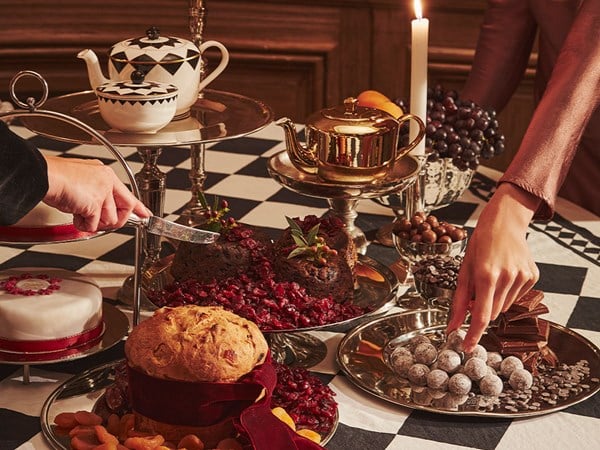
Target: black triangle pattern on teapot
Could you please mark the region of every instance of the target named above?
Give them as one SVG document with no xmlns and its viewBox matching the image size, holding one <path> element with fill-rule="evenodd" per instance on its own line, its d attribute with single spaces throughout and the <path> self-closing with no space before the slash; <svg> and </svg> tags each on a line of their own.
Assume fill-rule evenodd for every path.
<svg viewBox="0 0 600 450">
<path fill-rule="evenodd" d="M 153 105 L 154 104 L 159 103 L 159 104 L 172 102 L 176 100 L 176 97 L 165 98 L 161 99 L 155 99 L 139 100 L 135 99 L 131 100 L 116 99 L 100 97 L 98 100 L 113 103 L 118 103 L 122 105 L 140 103 L 138 104 L 144 105 L 148 103 Z"/>
<path fill-rule="evenodd" d="M 112 48 L 111 50 L 111 54 L 110 63 L 112 63 L 118 73 L 121 73 L 123 69 L 127 66 L 127 62 L 123 62 L 127 60 L 127 56 L 124 52 L 120 52 L 113 54 L 112 53 Z"/>
<path fill-rule="evenodd" d="M 153 47 L 157 49 L 160 49 L 164 47 L 175 47 L 179 44 L 182 44 L 182 41 L 174 37 L 169 37 L 167 38 L 161 37 L 158 39 L 150 39 L 145 36 L 141 37 L 135 38 L 128 41 L 129 45 L 138 47 L 141 49 L 149 47 Z"/>
<path fill-rule="evenodd" d="M 195 70 L 198 65 L 200 53 L 194 50 L 188 49 L 186 56 L 169 53 L 165 55 L 158 61 L 146 54 L 143 54 L 131 59 L 128 58 L 125 52 L 118 52 L 111 56 L 110 61 L 113 65 L 118 73 L 121 73 L 129 64 L 134 67 L 134 70 L 138 70 L 147 73 L 158 65 L 173 75 L 179 70 L 184 63 L 187 63 Z"/>
</svg>

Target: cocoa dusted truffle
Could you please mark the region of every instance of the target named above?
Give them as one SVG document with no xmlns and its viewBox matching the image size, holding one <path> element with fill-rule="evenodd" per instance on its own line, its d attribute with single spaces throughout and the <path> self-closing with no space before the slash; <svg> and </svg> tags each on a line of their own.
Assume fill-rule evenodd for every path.
<svg viewBox="0 0 600 450">
<path fill-rule="evenodd" d="M 533 382 L 533 378 L 530 372 L 523 368 L 516 368 L 511 374 L 509 378 L 509 383 L 512 388 L 518 391 L 522 391 L 531 388 Z"/>
</svg>

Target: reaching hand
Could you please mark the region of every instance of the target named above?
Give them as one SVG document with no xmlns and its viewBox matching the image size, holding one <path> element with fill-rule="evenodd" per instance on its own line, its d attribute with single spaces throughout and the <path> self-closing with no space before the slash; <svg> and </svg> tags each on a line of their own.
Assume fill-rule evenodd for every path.
<svg viewBox="0 0 600 450">
<path fill-rule="evenodd" d="M 470 238 L 458 278 L 457 286 L 452 305 L 452 314 L 447 328 L 448 332 L 460 327 L 465 320 L 467 312 L 471 312 L 471 322 L 463 344 L 466 352 L 472 351 L 482 336 L 490 321 L 496 319 L 500 313 L 506 311 L 514 301 L 531 289 L 539 278 L 539 271 L 529 250 L 526 240 L 527 228 L 539 202 L 537 198 L 509 183 L 502 183 L 479 217 L 475 230 Z"/>
<path fill-rule="evenodd" d="M 48 180 L 49 188 L 43 201 L 47 204 L 60 210 L 74 215 L 74 226 L 83 231 L 93 232 L 99 230 L 108 230 L 120 228 L 125 224 L 132 211 L 141 217 L 147 217 L 151 214 L 141 201 L 137 199 L 111 168 L 96 160 L 79 159 L 45 156 L 48 166 Z"/>
</svg>

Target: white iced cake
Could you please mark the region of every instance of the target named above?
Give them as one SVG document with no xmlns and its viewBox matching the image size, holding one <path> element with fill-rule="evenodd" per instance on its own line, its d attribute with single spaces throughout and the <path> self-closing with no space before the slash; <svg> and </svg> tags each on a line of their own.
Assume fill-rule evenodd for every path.
<svg viewBox="0 0 600 450">
<path fill-rule="evenodd" d="M 0 272 L 0 351 L 19 352 L 53 352 L 81 346 L 99 338 L 103 331 L 102 308 L 102 293 L 95 281 L 88 277 L 68 270 L 53 268 L 18 268 Z"/>
<path fill-rule="evenodd" d="M 35 228 L 52 227 L 62 225 L 69 225 L 73 223 L 73 217 L 71 214 L 65 213 L 42 202 L 40 202 L 28 213 L 12 226 L 19 228 Z"/>
</svg>

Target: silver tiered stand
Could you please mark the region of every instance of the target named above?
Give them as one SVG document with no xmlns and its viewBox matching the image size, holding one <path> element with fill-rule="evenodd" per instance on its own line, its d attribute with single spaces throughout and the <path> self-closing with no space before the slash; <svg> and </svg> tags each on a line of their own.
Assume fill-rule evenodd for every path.
<svg viewBox="0 0 600 450">
<path fill-rule="evenodd" d="M 60 112 L 39 109 L 46 101 L 48 97 L 48 86 L 44 78 L 34 71 L 21 71 L 14 76 L 10 83 L 10 95 L 15 104 L 20 108 L 8 112 L 0 113 L 0 119 L 10 120 L 17 117 L 23 120 L 33 119 L 58 124 L 66 124 L 84 134 L 94 143 L 103 145 L 121 165 L 126 172 L 133 194 L 140 199 L 140 192 L 134 176 L 122 155 L 108 140 L 88 125 L 75 118 Z M 129 323 L 127 317 L 115 307 L 104 304 L 103 308 L 104 328 L 101 338 L 85 346 L 59 352 L 34 353 L 30 352 L 0 352 L 0 363 L 23 365 L 23 383 L 27 385 L 30 381 L 30 364 L 44 364 L 85 357 L 111 347 L 120 341 L 127 333 L 129 329 Z M 75 231 L 70 234 L 53 236 L 45 239 L 21 237 L 17 239 L 4 240 L 0 237 L 0 244 L 49 244 L 80 241 L 87 240 L 102 234 Z M 141 294 L 141 259 L 144 235 L 140 224 L 135 229 L 135 268 L 132 280 L 133 286 L 134 312 L 139 313 L 139 301 Z M 17 97 L 15 90 L 16 82 L 23 77 L 33 77 L 40 81 L 42 88 L 42 95 L 39 101 L 31 97 L 24 102 Z"/>
<path fill-rule="evenodd" d="M 272 156 L 268 162 L 268 171 L 271 177 L 288 189 L 307 196 L 326 199 L 330 207 L 330 214 L 337 216 L 344 222 L 348 231 L 353 239 L 359 254 L 366 254 L 368 242 L 363 231 L 354 224 L 357 216 L 356 205 L 360 199 L 373 199 L 405 190 L 415 182 L 419 169 L 418 161 L 411 156 L 404 157 L 394 164 L 392 172 L 384 178 L 367 183 L 340 183 L 326 182 L 316 175 L 307 173 L 300 170 L 293 165 L 286 150 Z"/>
</svg>

